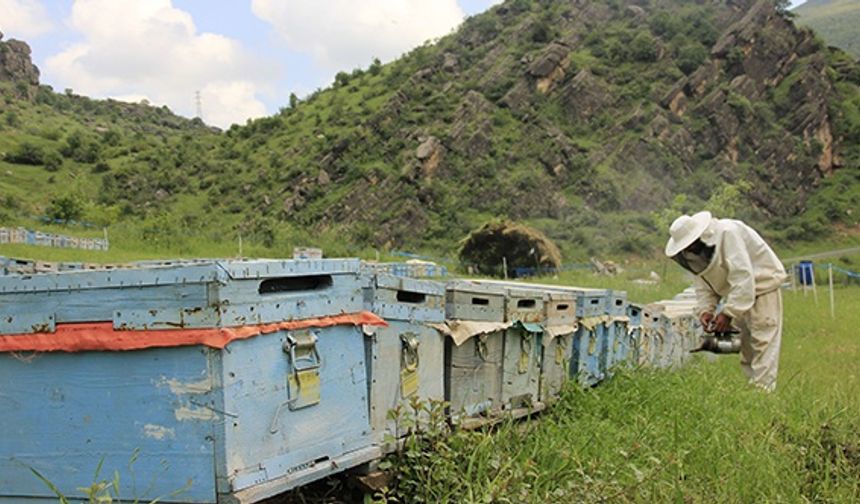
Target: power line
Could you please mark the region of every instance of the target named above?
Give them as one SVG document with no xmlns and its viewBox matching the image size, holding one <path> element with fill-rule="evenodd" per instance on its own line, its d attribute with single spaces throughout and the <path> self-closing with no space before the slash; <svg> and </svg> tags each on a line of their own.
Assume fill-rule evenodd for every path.
<svg viewBox="0 0 860 504">
<path fill-rule="evenodd" d="M 199 90 L 198 89 L 195 93 L 196 113 L 196 117 L 201 119 L 202 120 L 203 119 L 202 102 L 201 94 Z"/>
</svg>

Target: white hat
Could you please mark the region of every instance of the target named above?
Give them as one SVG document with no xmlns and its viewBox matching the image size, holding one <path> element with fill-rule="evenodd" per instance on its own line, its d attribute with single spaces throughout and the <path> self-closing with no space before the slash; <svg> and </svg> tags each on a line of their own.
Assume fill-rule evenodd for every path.
<svg viewBox="0 0 860 504">
<path fill-rule="evenodd" d="M 671 258 L 692 244 L 696 239 L 700 238 L 711 222 L 712 216 L 710 212 L 706 211 L 702 211 L 691 216 L 687 215 L 683 215 L 675 220 L 670 227 L 670 238 L 665 248 L 665 254 Z"/>
</svg>

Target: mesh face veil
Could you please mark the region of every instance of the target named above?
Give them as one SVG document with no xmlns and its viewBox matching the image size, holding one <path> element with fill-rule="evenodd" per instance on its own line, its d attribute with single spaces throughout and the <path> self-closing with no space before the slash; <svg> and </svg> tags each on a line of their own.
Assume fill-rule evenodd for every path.
<svg viewBox="0 0 860 504">
<path fill-rule="evenodd" d="M 715 246 L 708 246 L 698 238 L 696 241 L 676 255 L 672 257 L 673 260 L 689 271 L 697 275 L 703 272 L 710 264 L 714 256 Z"/>
</svg>

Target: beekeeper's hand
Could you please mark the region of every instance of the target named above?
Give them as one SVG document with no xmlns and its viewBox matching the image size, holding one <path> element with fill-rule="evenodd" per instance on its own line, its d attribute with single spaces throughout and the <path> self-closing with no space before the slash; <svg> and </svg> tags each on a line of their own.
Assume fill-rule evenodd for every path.
<svg viewBox="0 0 860 504">
<path fill-rule="evenodd" d="M 711 332 L 711 324 L 714 318 L 714 312 L 705 312 L 700 315 L 700 322 L 706 332 Z"/>
<path fill-rule="evenodd" d="M 721 313 L 713 319 L 713 332 L 723 333 L 731 331 L 731 318 L 723 313 Z"/>
</svg>

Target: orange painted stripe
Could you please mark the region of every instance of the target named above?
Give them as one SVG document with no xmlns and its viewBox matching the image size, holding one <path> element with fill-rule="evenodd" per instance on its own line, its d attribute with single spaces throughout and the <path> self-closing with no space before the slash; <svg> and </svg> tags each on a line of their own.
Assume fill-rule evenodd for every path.
<svg viewBox="0 0 860 504">
<path fill-rule="evenodd" d="M 384 320 L 371 312 L 364 311 L 357 313 L 257 325 L 222 328 L 172 329 L 154 330 L 115 330 L 112 322 L 71 323 L 58 324 L 54 333 L 43 333 L 0 335 L 0 352 L 24 352 L 28 351 L 45 352 L 117 351 L 138 350 L 152 348 L 203 345 L 214 348 L 223 349 L 232 341 L 246 339 L 260 335 L 285 330 L 295 330 L 346 325 L 359 326 L 388 326 Z"/>
</svg>

